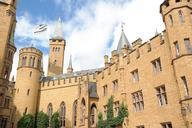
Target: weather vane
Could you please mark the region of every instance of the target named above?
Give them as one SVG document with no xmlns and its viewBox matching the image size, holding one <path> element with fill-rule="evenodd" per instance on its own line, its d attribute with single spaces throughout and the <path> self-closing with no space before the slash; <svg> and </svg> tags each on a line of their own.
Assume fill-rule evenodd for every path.
<svg viewBox="0 0 192 128">
<path fill-rule="evenodd" d="M 124 27 L 125 23 L 123 22 L 121 22 L 121 27 L 123 32 L 124 31 Z"/>
</svg>

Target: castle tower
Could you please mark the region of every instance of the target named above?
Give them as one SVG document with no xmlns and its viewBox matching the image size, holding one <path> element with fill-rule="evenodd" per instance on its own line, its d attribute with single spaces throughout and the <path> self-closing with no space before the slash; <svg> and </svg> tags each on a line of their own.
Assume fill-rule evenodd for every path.
<svg viewBox="0 0 192 128">
<path fill-rule="evenodd" d="M 70 57 L 69 64 L 67 70 L 67 72 L 68 74 L 73 73 L 72 60 L 71 55 Z"/>
<path fill-rule="evenodd" d="M 57 75 L 62 74 L 63 72 L 64 56 L 65 45 L 66 43 L 64 39 L 63 40 L 62 31 L 62 22 L 60 18 L 59 18 L 58 22 L 57 22 L 54 35 L 52 39 L 50 39 L 50 48 L 49 57 L 48 72 L 48 76 Z"/>
<path fill-rule="evenodd" d="M 2 127 L 11 127 L 12 119 L 11 120 L 12 99 L 13 97 L 12 96 L 8 90 L 9 87 L 8 87 L 10 75 L 12 68 L 13 58 L 14 54 L 16 51 L 16 49 L 14 45 L 14 35 L 16 23 L 16 6 L 17 0 L 9 0 L 3 1 L 1 0 L 0 3 L 0 121 L 4 120 L 4 126 L 1 125 L 3 124 L 0 124 Z M 8 101 L 9 106 L 6 106 L 6 105 Z"/>
<path fill-rule="evenodd" d="M 27 47 L 29 48 L 24 48 L 19 51 L 19 62 L 17 70 L 17 75 L 15 87 L 16 88 L 16 92 L 14 102 L 17 108 L 16 123 L 23 114 L 24 113 L 28 113 L 33 115 L 36 113 L 38 102 L 37 103 L 38 95 L 38 90 L 40 85 L 39 82 L 41 74 L 42 69 L 41 68 L 42 56 L 42 52 L 39 50 L 33 47 Z"/>
<path fill-rule="evenodd" d="M 192 100 L 188 97 L 192 97 L 192 85 L 191 87 L 192 81 L 192 69 L 192 18 L 192 1 L 190 0 L 166 0 L 161 4 L 160 9 L 160 11 L 162 15 L 164 23 L 165 23 L 167 36 L 169 41 L 172 59 L 172 63 L 174 68 L 176 79 L 180 93 L 181 97 L 182 113 L 186 122 L 187 127 L 192 127 L 192 124 L 189 122 L 192 122 L 192 114 L 188 112 L 191 111 L 188 106 L 192 106 Z"/>
</svg>

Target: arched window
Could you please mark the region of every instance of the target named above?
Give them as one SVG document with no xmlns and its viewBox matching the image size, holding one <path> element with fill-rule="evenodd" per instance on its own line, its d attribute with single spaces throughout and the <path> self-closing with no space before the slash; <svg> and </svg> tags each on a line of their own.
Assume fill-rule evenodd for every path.
<svg viewBox="0 0 192 128">
<path fill-rule="evenodd" d="M 9 78 L 9 68 L 8 65 L 5 69 L 4 74 L 4 78 L 7 79 Z"/>
<path fill-rule="evenodd" d="M 28 108 L 26 106 L 24 113 L 27 114 L 27 112 Z"/>
<path fill-rule="evenodd" d="M 85 99 L 83 98 L 81 102 L 81 106 L 80 115 L 80 123 L 83 124 L 84 124 L 85 119 L 86 109 Z"/>
<path fill-rule="evenodd" d="M 184 23 L 184 18 L 183 13 L 180 9 L 178 13 L 179 13 L 179 19 L 181 23 Z"/>
<path fill-rule="evenodd" d="M 73 126 L 76 127 L 77 125 L 77 101 L 75 101 L 73 105 Z"/>
<path fill-rule="evenodd" d="M 49 125 L 50 127 L 50 122 L 53 111 L 53 108 L 52 103 L 49 103 L 47 109 L 47 114 L 49 118 Z"/>
<path fill-rule="evenodd" d="M 22 66 L 26 66 L 26 62 L 27 58 L 26 56 L 22 58 Z"/>
<path fill-rule="evenodd" d="M 173 26 L 173 19 L 172 15 L 169 15 L 170 25 Z"/>
<path fill-rule="evenodd" d="M 66 114 L 66 110 L 65 103 L 63 101 L 60 106 L 60 126 L 63 128 L 65 127 L 66 121 L 66 116 L 65 118 Z"/>
<path fill-rule="evenodd" d="M 96 116 L 97 112 L 97 109 L 95 104 L 92 104 L 91 106 L 91 110 L 90 114 L 91 112 L 90 117 L 90 121 L 91 125 L 96 125 L 96 121 L 97 115 Z"/>
</svg>

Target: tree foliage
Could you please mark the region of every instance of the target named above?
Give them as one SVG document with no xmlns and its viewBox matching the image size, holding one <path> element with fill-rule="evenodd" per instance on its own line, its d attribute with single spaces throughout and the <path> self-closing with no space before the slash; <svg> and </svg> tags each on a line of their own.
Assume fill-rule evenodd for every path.
<svg viewBox="0 0 192 128">
<path fill-rule="evenodd" d="M 108 100 L 107 107 L 107 120 L 103 120 L 103 116 L 102 113 L 99 113 L 98 116 L 98 128 L 114 128 L 118 125 L 121 125 L 123 122 L 125 117 L 128 117 L 128 110 L 127 105 L 126 105 L 123 103 L 120 105 L 118 115 L 117 117 L 114 117 L 113 112 L 113 103 L 114 99 L 113 96 Z"/>
<path fill-rule="evenodd" d="M 47 128 L 49 125 L 49 119 L 48 115 L 41 111 L 41 113 L 40 111 L 37 115 L 37 128 Z"/>
<path fill-rule="evenodd" d="M 60 113 L 56 112 L 52 115 L 51 120 L 51 128 L 60 128 L 59 118 L 59 114 Z"/>
<path fill-rule="evenodd" d="M 32 115 L 28 114 L 24 114 L 18 122 L 17 127 L 18 128 L 33 128 L 34 126 L 34 117 Z"/>
</svg>

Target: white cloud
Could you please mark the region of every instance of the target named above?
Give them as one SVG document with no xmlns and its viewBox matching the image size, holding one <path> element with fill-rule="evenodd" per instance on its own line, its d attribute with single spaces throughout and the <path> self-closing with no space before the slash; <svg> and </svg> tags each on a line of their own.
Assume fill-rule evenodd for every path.
<svg viewBox="0 0 192 128">
<path fill-rule="evenodd" d="M 109 2 L 106 0 L 104 1 L 98 1 L 93 4 L 87 4 L 81 8 L 77 10 L 74 14 L 75 16 L 68 21 L 64 23 L 64 33 L 66 41 L 67 41 L 65 53 L 64 67 L 65 71 L 67 67 L 70 54 L 72 55 L 73 62 L 73 66 L 74 70 L 80 70 L 84 69 L 95 68 L 103 66 L 103 57 L 105 53 L 109 54 L 112 50 L 116 49 L 119 38 L 120 38 L 121 28 L 120 26 L 122 21 L 126 23 L 124 30 L 130 42 L 132 42 L 140 37 L 145 41 L 154 36 L 156 28 L 160 33 L 164 28 L 164 26 L 161 17 L 159 13 L 159 7 L 163 0 L 158 1 L 154 0 L 147 0 L 143 1 L 139 0 L 128 1 L 121 4 L 117 4 L 118 0 L 113 0 L 113 2 Z M 41 42 L 40 45 L 48 48 L 48 40 L 50 37 L 54 27 L 55 21 L 40 21 L 37 23 L 32 23 L 30 16 L 26 15 L 18 18 L 18 22 L 16 32 L 16 37 L 29 38 L 33 39 L 36 46 L 40 44 L 36 44 L 37 43 Z M 35 26 L 42 22 L 48 24 L 50 28 L 47 33 L 45 33 L 37 37 L 32 32 Z M 46 71 L 47 69 L 47 65 L 48 55 L 45 55 L 44 60 L 44 65 Z M 62 2 L 62 0 L 56 0 L 57 3 Z M 109 43 L 113 44 L 109 47 Z M 15 64 L 13 69 L 15 71 Z"/>
</svg>

